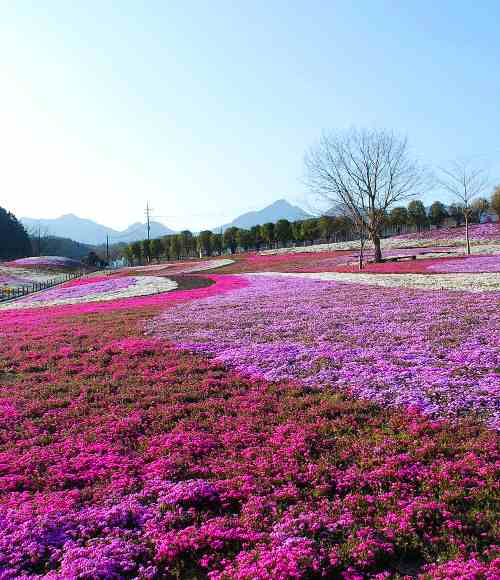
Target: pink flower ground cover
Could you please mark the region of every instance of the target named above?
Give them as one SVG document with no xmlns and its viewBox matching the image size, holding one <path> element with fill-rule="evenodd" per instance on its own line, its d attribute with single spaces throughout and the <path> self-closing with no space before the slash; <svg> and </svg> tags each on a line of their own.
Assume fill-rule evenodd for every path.
<svg viewBox="0 0 500 580">
<path fill-rule="evenodd" d="M 134 285 L 135 281 L 135 277 L 129 276 L 127 277 L 111 277 L 107 278 L 101 277 L 95 277 L 90 280 L 76 280 L 71 283 L 66 284 L 49 289 L 41 293 L 34 294 L 23 299 L 23 302 L 28 302 L 32 304 L 38 303 L 42 305 L 46 302 L 68 299 L 81 298 L 91 294 L 104 294 L 128 288 Z"/>
<path fill-rule="evenodd" d="M 87 276 L 79 278 L 76 278 L 65 283 L 60 286 L 62 288 L 70 288 L 70 287 L 96 283 L 111 279 L 118 277 L 118 276 L 113 275 L 103 276 Z"/>
<path fill-rule="evenodd" d="M 18 276 L 14 275 L 0 275 L 0 285 L 14 285 L 16 286 L 25 284 L 28 285 L 32 283 L 32 280 Z"/>
<path fill-rule="evenodd" d="M 348 390 L 357 396 L 369 399 L 382 405 L 404 405 L 435 416 L 452 417 L 473 414 L 498 425 L 500 381 L 497 371 L 500 366 L 500 293 L 476 294 L 472 300 L 468 293 L 391 289 L 306 279 L 284 279 L 266 275 L 252 278 L 249 286 L 236 292 L 194 302 L 188 310 L 179 307 L 166 310 L 151 326 L 152 332 L 171 338 L 184 347 L 215 356 L 217 361 L 227 364 L 246 375 L 271 380 L 299 380 L 305 385 L 316 388 L 329 386 Z"/>
<path fill-rule="evenodd" d="M 233 256 L 235 263 L 221 268 L 217 271 L 223 273 L 245 273 L 270 271 L 293 272 L 312 272 L 335 271 L 341 266 L 346 265 L 356 259 L 357 253 L 352 251 L 336 251 L 328 252 L 312 253 L 264 254 L 245 254 Z"/>
<path fill-rule="evenodd" d="M 472 255 L 468 256 L 463 254 L 456 256 L 412 260 L 396 262 L 372 263 L 366 263 L 363 271 L 371 273 L 413 273 L 426 274 L 449 273 L 495 273 L 500 272 L 500 254 L 484 255 Z M 338 266 L 337 271 L 352 272 L 359 271 L 355 264 L 347 267 Z M 404 255 L 396 252 L 395 255 Z"/>
<path fill-rule="evenodd" d="M 229 276 L 208 275 L 203 277 L 212 281 L 214 285 L 190 290 L 176 291 L 171 291 L 167 293 L 116 299 L 109 302 L 99 302 L 57 305 L 43 308 L 36 308 L 32 313 L 25 310 L 14 310 L 1 312 L 1 325 L 6 329 L 13 326 L 22 328 L 26 324 L 32 324 L 43 325 L 53 318 L 69 317 L 93 313 L 102 313 L 114 311 L 123 311 L 157 307 L 185 303 L 195 299 L 205 298 L 218 294 L 223 294 L 247 286 L 249 281 L 241 277 Z"/>
<path fill-rule="evenodd" d="M 423 274 L 432 273 L 436 274 L 441 272 L 440 265 L 443 263 L 449 264 L 463 260 L 462 256 L 454 258 L 439 258 L 423 259 L 399 261 L 400 262 L 365 263 L 362 272 L 366 273 L 381 274 Z M 360 272 L 359 267 L 355 264 L 337 267 L 336 271 L 343 272 Z M 431 266 L 435 269 L 430 271 Z"/>
<path fill-rule="evenodd" d="M 417 233 L 399 235 L 394 237 L 395 239 L 408 240 L 418 240 L 422 239 L 431 240 L 448 240 L 465 239 L 465 226 L 453 228 L 443 228 Z M 471 240 L 479 241 L 500 240 L 500 222 L 495 223 L 475 224 L 469 225 L 469 235 Z"/>
<path fill-rule="evenodd" d="M 500 254 L 492 254 L 494 255 L 476 256 L 468 256 L 467 258 L 459 260 L 445 260 L 438 264 L 430 264 L 427 268 L 428 271 L 445 273 L 448 272 L 464 273 L 473 272 L 500 272 Z"/>
<path fill-rule="evenodd" d="M 200 260 L 190 260 L 156 263 L 140 266 L 132 266 L 120 269 L 118 273 L 121 275 L 142 275 L 169 276 L 193 273 L 210 270 L 215 268 L 219 269 L 225 262 L 231 262 L 231 259 L 220 257 L 214 257 L 210 259 Z"/>
<path fill-rule="evenodd" d="M 334 251 L 294 253 L 269 255 L 249 254 L 236 256 L 235 263 L 221 268 L 218 272 L 227 273 L 279 272 L 351 272 L 358 271 L 358 260 L 359 252 L 348 250 L 350 251 Z M 454 248 L 432 247 L 422 248 L 388 249 L 383 251 L 384 257 L 417 255 L 422 256 L 432 253 L 447 251 L 454 253 L 449 257 L 426 259 L 422 257 L 416 260 L 375 264 L 367 263 L 373 259 L 373 253 L 369 249 L 365 253 L 365 268 L 366 272 L 407 273 L 426 273 L 428 264 L 439 263 L 444 260 L 450 261 L 457 257 L 461 259 L 464 255 Z"/>
<path fill-rule="evenodd" d="M 496 434 L 470 417 L 453 423 L 352 398 L 326 385 L 322 390 L 306 389 L 296 380 L 269 381 L 240 374 L 199 354 L 181 351 L 170 337 L 144 337 L 144 324 L 166 311 L 190 310 L 200 301 L 207 302 L 205 310 L 220 308 L 215 297 L 242 294 L 249 282 L 236 277 L 212 276 L 215 286 L 137 299 L 0 313 L 0 578 L 160 579 L 207 578 L 214 580 L 361 578 L 498 578 L 500 563 L 495 557 L 496 517 L 493 499 L 498 487 L 494 462 L 498 459 Z M 411 320 L 401 321 L 403 337 Z M 465 314 L 474 321 L 473 310 Z"/>
<path fill-rule="evenodd" d="M 39 256 L 35 257 L 22 258 L 9 262 L 10 265 L 24 268 L 28 267 L 46 269 L 76 269 L 84 267 L 80 261 L 69 258 L 57 256 Z"/>
</svg>

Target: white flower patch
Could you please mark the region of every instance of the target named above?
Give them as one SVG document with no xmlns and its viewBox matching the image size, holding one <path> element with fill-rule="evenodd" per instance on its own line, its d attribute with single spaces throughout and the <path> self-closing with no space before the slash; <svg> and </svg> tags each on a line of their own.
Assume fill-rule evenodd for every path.
<svg viewBox="0 0 500 580">
<path fill-rule="evenodd" d="M 185 273 L 192 272 L 197 272 L 209 270 L 225 266 L 234 263 L 234 260 L 230 259 L 217 259 L 214 260 L 203 262 L 196 264 L 191 268 L 184 270 Z"/>
<path fill-rule="evenodd" d="M 176 282 L 165 277 L 143 276 L 109 279 L 103 278 L 103 280 L 75 286 L 57 287 L 27 296 L 11 302 L 0 304 L 0 309 L 23 309 L 50 306 L 106 301 L 157 294 L 173 290 L 179 286 Z"/>
<path fill-rule="evenodd" d="M 500 273 L 434 274 L 377 274 L 330 272 L 313 273 L 258 272 L 247 276 L 267 276 L 300 277 L 328 281 L 335 281 L 343 283 L 362 284 L 389 287 L 396 287 L 435 290 L 452 290 L 473 292 L 500 291 Z"/>
<path fill-rule="evenodd" d="M 234 263 L 234 260 L 230 259 L 214 259 L 216 260 L 211 260 L 192 262 L 172 262 L 168 263 L 152 264 L 141 266 L 132 266 L 119 270 L 122 271 L 157 273 L 155 274 L 165 273 L 174 275 L 199 272 L 219 268 Z"/>
<path fill-rule="evenodd" d="M 36 271 L 32 269 L 9 266 L 4 266 L 0 265 L 0 287 L 4 286 L 12 288 L 24 286 L 28 286 L 34 283 L 41 283 L 56 279 L 64 280 L 64 275 L 60 275 L 49 272 Z"/>
</svg>

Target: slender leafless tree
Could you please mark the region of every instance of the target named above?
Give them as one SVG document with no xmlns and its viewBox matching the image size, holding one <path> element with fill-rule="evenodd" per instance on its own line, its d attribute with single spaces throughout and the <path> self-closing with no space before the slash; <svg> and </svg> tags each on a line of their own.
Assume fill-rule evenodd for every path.
<svg viewBox="0 0 500 580">
<path fill-rule="evenodd" d="M 357 231 L 365 232 L 374 246 L 375 261 L 379 262 L 382 258 L 380 240 L 388 211 L 397 204 L 422 192 L 429 182 L 429 176 L 422 166 L 411 157 L 406 139 L 384 130 L 351 129 L 349 130 L 324 134 L 317 145 L 311 148 L 305 157 L 306 183 L 311 193 L 318 196 L 322 201 L 339 208 L 353 220 Z"/>
<path fill-rule="evenodd" d="M 489 185 L 485 170 L 479 167 L 475 167 L 469 160 L 458 160 L 452 162 L 446 167 L 440 169 L 439 183 L 445 190 L 453 196 L 464 217 L 465 226 L 466 248 L 467 254 L 470 254 L 469 224 L 470 218 L 474 210 L 474 202 L 479 196 L 485 192 Z"/>
<path fill-rule="evenodd" d="M 38 256 L 41 256 L 46 245 L 45 240 L 50 236 L 50 232 L 48 227 L 43 226 L 37 225 L 32 225 L 27 227 L 26 230 L 31 241 L 33 250 Z"/>
</svg>

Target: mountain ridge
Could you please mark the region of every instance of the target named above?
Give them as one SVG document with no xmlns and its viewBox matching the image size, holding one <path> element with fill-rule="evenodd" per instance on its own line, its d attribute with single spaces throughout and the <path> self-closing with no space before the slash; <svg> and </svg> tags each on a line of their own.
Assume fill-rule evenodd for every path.
<svg viewBox="0 0 500 580">
<path fill-rule="evenodd" d="M 28 230 L 32 230 L 35 234 L 39 226 L 44 234 L 71 239 L 86 244 L 97 245 L 105 243 L 108 235 L 110 243 L 129 242 L 143 239 L 147 236 L 146 225 L 139 222 L 130 225 L 124 230 L 117 230 L 88 219 L 79 217 L 71 213 L 62 215 L 58 218 L 38 219 L 26 217 L 19 218 L 21 222 Z M 150 234 L 152 238 L 176 233 L 159 222 L 150 221 Z"/>
<path fill-rule="evenodd" d="M 39 219 L 24 217 L 20 218 L 21 222 L 35 238 L 40 227 L 43 236 L 47 235 L 71 239 L 82 244 L 100 245 L 106 242 L 107 235 L 111 244 L 122 242 L 127 243 L 144 239 L 147 235 L 146 224 L 137 221 L 120 231 L 86 218 L 81 218 L 70 212 L 57 218 Z M 310 218 L 312 216 L 299 207 L 292 204 L 284 199 L 280 199 L 259 210 L 243 213 L 230 222 L 216 228 L 211 228 L 214 232 L 233 227 L 248 229 L 253 226 L 269 222 L 276 222 L 281 219 L 287 219 L 293 221 Z M 150 221 L 150 235 L 151 239 L 177 233 L 160 222 Z"/>
<path fill-rule="evenodd" d="M 281 219 L 286 219 L 290 221 L 296 221 L 313 217 L 298 206 L 292 204 L 284 199 L 279 199 L 271 204 L 259 210 L 247 212 L 238 216 L 232 221 L 217 228 L 214 228 L 213 231 L 221 230 L 224 231 L 230 227 L 236 227 L 245 229 L 249 229 L 253 226 L 270 222 L 275 223 Z"/>
</svg>

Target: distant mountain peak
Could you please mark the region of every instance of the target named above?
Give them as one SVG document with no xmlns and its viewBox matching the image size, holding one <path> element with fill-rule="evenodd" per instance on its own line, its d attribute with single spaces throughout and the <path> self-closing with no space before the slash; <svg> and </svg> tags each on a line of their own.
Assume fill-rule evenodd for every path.
<svg viewBox="0 0 500 580">
<path fill-rule="evenodd" d="M 277 200 L 268 206 L 267 207 L 267 208 L 286 207 L 295 207 L 289 202 L 285 199 L 283 198 Z"/>
<path fill-rule="evenodd" d="M 27 228 L 43 228 L 47 234 L 63 238 L 68 238 L 78 242 L 93 245 L 105 243 L 108 236 L 110 243 L 119 242 L 130 242 L 143 239 L 147 236 L 146 224 L 141 224 L 139 221 L 129 226 L 123 231 L 119 231 L 88 219 L 78 217 L 75 214 L 69 213 L 53 219 L 37 219 L 24 217 L 20 220 Z M 151 222 L 151 237 L 159 237 L 174 233 L 174 231 L 158 222 Z"/>
<path fill-rule="evenodd" d="M 281 219 L 286 219 L 290 221 L 296 221 L 312 217 L 301 208 L 292 204 L 284 198 L 277 200 L 269 205 L 260 210 L 247 212 L 239 216 L 229 223 L 221 226 L 222 230 L 232 227 L 247 229 L 251 228 L 252 226 L 270 222 L 275 223 Z"/>
<path fill-rule="evenodd" d="M 68 213 L 53 219 L 37 219 L 24 217 L 20 220 L 25 227 L 34 230 L 42 227 L 44 234 L 70 239 L 84 244 L 97 245 L 105 243 L 108 236 L 110 243 L 123 242 L 127 243 L 139 240 L 145 239 L 147 235 L 147 225 L 140 222 L 134 222 L 125 229 L 120 231 L 103 225 L 89 219 L 81 218 L 72 213 Z M 247 212 L 237 217 L 231 222 L 213 230 L 224 230 L 232 226 L 245 229 L 269 222 L 275 223 L 282 218 L 291 221 L 296 221 L 312 217 L 301 208 L 292 204 L 284 198 L 281 198 L 260 210 Z M 158 221 L 150 221 L 150 235 L 152 239 L 176 233 Z"/>
</svg>

